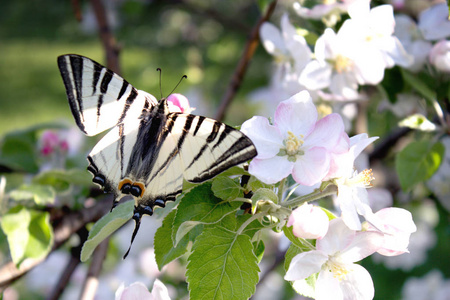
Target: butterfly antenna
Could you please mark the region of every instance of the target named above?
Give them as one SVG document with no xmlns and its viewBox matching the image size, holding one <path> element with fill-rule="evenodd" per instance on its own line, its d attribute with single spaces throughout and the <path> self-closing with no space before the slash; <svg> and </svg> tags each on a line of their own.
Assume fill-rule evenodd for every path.
<svg viewBox="0 0 450 300">
<path fill-rule="evenodd" d="M 141 221 L 142 215 L 140 212 L 136 212 L 135 214 L 134 212 L 133 218 L 135 221 L 135 228 L 133 232 L 130 245 L 127 251 L 123 257 L 124 260 L 128 255 L 131 249 L 131 247 L 134 241 L 136 235 L 139 229 Z"/>
<path fill-rule="evenodd" d="M 158 70 L 160 74 L 159 75 L 159 82 L 160 94 L 160 98 L 161 100 L 163 96 L 162 95 L 162 89 L 161 85 L 162 77 L 162 72 L 161 68 L 157 68 L 157 72 Z"/>
<path fill-rule="evenodd" d="M 183 75 L 180 79 L 179 81 L 171 92 L 171 93 L 168 94 L 170 95 L 175 91 L 182 81 L 183 79 L 187 79 L 187 75 Z"/>
</svg>

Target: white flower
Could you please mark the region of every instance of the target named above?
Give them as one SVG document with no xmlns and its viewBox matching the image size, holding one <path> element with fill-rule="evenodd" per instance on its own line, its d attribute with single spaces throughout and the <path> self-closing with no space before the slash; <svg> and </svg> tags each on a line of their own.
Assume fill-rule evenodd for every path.
<svg viewBox="0 0 450 300">
<path fill-rule="evenodd" d="M 395 36 L 393 36 L 395 25 L 393 10 L 392 5 L 381 5 L 370 9 L 370 0 L 359 0 L 350 5 L 349 10 L 350 19 L 346 20 L 339 31 L 340 35 L 361 45 L 360 47 L 368 46 L 374 50 L 378 50 L 384 58 L 385 66 L 389 68 L 398 65 L 406 67 L 413 63 L 413 57 L 406 52 L 401 43 Z M 365 53 L 368 60 L 373 59 L 371 53 Z"/>
<path fill-rule="evenodd" d="M 420 71 L 423 67 L 427 60 L 428 55 L 432 47 L 431 42 L 425 40 L 421 32 L 415 22 L 412 18 L 406 15 L 395 15 L 395 34 L 401 42 L 407 52 L 408 53 L 413 56 L 414 60 L 410 66 L 406 68 L 414 72 Z"/>
<path fill-rule="evenodd" d="M 336 22 L 340 19 L 340 14 L 346 13 L 349 5 L 358 0 L 341 0 L 337 1 L 333 0 L 323 1 L 323 4 L 316 5 L 310 9 L 305 7 L 302 7 L 300 3 L 296 2 L 293 5 L 294 10 L 296 11 L 298 15 L 304 18 L 310 19 L 314 19 L 318 20 L 320 19 L 324 21 L 328 27 L 334 26 Z"/>
<path fill-rule="evenodd" d="M 413 277 L 408 279 L 405 283 L 402 289 L 402 300 L 420 300 L 424 299 L 433 300 L 446 300 L 450 294 L 450 280 L 445 280 L 442 275 L 440 271 L 435 269 L 431 271 L 423 277 L 419 278 Z"/>
<path fill-rule="evenodd" d="M 310 90 L 328 89 L 333 94 L 347 100 L 354 100 L 359 98 L 358 90 L 358 84 L 378 84 L 382 79 L 384 75 L 384 70 L 386 65 L 380 52 L 372 47 L 361 43 L 355 44 L 352 39 L 343 38 L 339 33 L 337 35 L 332 29 L 327 28 L 322 36 L 316 41 L 315 50 L 316 59 L 307 64 L 304 70 L 300 76 L 300 83 Z"/>
<path fill-rule="evenodd" d="M 384 235 L 384 241 L 382 247 L 377 252 L 382 255 L 387 256 L 396 256 L 408 252 L 409 241 L 411 233 L 416 232 L 417 228 L 413 221 L 412 216 L 410 212 L 401 208 L 392 207 L 388 208 L 385 208 L 375 213 L 373 217 L 368 220 L 376 224 L 376 228 L 369 224 L 368 230 L 377 231 L 381 231 Z"/>
<path fill-rule="evenodd" d="M 314 274 L 319 272 L 315 287 L 315 300 L 328 299 L 372 299 L 374 295 L 374 289 L 372 280 L 369 273 L 361 266 L 354 263 L 372 254 L 379 249 L 383 239 L 382 234 L 374 232 L 356 232 L 349 229 L 341 219 L 335 219 L 330 221 L 329 230 L 323 239 L 317 240 L 316 245 L 317 250 L 305 252 L 299 254 L 293 258 L 284 278 L 290 281 L 294 281 L 294 288 L 298 285 L 302 285 L 305 279 Z"/>
<path fill-rule="evenodd" d="M 157 279 L 156 279 L 153 286 L 152 292 L 150 293 L 147 287 L 141 282 L 134 282 L 129 286 L 125 288 L 124 283 L 122 283 L 115 293 L 115 300 L 170 300 L 169 294 L 167 289 L 163 283 Z"/>
<path fill-rule="evenodd" d="M 422 12 L 419 16 L 418 26 L 422 32 L 426 40 L 434 41 L 437 40 L 444 39 L 450 35 L 450 26 L 448 6 L 446 2 L 442 2 L 432 6 Z"/>
<path fill-rule="evenodd" d="M 294 26 L 289 21 L 288 15 L 284 14 L 281 19 L 281 32 L 277 27 L 270 23 L 266 22 L 260 27 L 260 36 L 262 44 L 268 53 L 274 56 L 277 67 L 273 77 L 275 81 L 282 85 L 288 94 L 291 95 L 303 89 L 299 83 L 298 78 L 305 65 L 311 60 L 311 51 L 308 46 L 304 37 L 298 34 Z"/>
<path fill-rule="evenodd" d="M 354 230 L 361 230 L 361 223 L 358 214 L 368 218 L 373 214 L 369 204 L 368 193 L 366 189 L 371 186 L 372 176 L 372 171 L 367 169 L 359 173 L 354 170 L 354 161 L 368 145 L 377 139 L 377 137 L 368 138 L 367 134 L 360 134 L 349 139 L 348 143 L 347 150 L 333 155 L 332 160 L 331 167 L 326 179 L 333 179 L 338 188 L 338 192 L 336 201 L 340 208 L 342 214 L 341 216 L 348 227 Z"/>
</svg>

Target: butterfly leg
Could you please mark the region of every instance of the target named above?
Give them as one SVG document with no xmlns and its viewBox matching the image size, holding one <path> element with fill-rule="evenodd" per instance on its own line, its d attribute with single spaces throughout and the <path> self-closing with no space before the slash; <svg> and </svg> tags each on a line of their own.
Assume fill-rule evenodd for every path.
<svg viewBox="0 0 450 300">
<path fill-rule="evenodd" d="M 129 253 L 130 251 L 136 235 L 140 227 L 141 219 L 144 214 L 147 214 L 151 216 L 153 213 L 153 208 L 149 206 L 145 206 L 145 207 L 138 205 L 139 206 L 135 206 L 133 215 L 132 219 L 133 218 L 135 222 L 135 228 L 133 232 L 129 248 L 123 257 L 123 259 L 125 259 Z"/>
</svg>

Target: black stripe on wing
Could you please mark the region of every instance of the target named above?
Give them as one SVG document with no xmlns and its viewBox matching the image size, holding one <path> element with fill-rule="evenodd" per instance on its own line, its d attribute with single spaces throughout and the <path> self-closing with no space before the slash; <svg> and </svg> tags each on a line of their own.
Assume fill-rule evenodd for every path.
<svg viewBox="0 0 450 300">
<path fill-rule="evenodd" d="M 83 107 L 81 99 L 81 79 L 83 67 L 83 61 L 81 57 L 77 56 L 59 56 L 57 60 L 58 64 L 67 93 L 69 104 L 77 126 L 85 133 L 87 133 L 83 123 L 85 121 L 80 118 Z M 69 58 L 69 62 L 66 61 L 66 58 Z"/>
</svg>

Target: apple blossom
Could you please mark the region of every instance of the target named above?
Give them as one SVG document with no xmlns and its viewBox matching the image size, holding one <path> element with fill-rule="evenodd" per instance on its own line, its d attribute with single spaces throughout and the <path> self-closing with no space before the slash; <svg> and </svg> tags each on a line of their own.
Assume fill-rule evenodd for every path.
<svg viewBox="0 0 450 300">
<path fill-rule="evenodd" d="M 438 3 L 425 10 L 419 15 L 418 22 L 418 26 L 423 34 L 424 38 L 431 41 L 439 40 L 444 39 L 450 35 L 450 26 L 449 13 L 448 6 L 446 2 L 441 2 L 443 3 Z"/>
<path fill-rule="evenodd" d="M 335 147 L 344 129 L 342 118 L 337 114 L 331 114 L 317 122 L 317 111 L 308 92 L 303 91 L 278 104 L 274 118 L 274 125 L 270 124 L 268 119 L 258 116 L 244 122 L 241 129 L 255 144 L 258 154 L 250 163 L 249 172 L 265 183 L 272 184 L 277 182 L 291 174 L 296 182 L 305 185 L 313 185 L 321 181 L 324 176 L 328 173 L 330 158 L 329 152 Z"/>
<path fill-rule="evenodd" d="M 167 97 L 167 102 L 169 107 L 169 111 L 172 112 L 190 113 L 192 110 L 191 108 L 188 100 L 184 95 L 176 93 L 173 93 Z"/>
<path fill-rule="evenodd" d="M 384 241 L 382 247 L 377 252 L 382 255 L 389 256 L 394 256 L 409 252 L 407 248 L 408 247 L 410 235 L 417 230 L 416 226 L 413 221 L 411 213 L 404 209 L 392 207 L 388 208 L 385 208 L 375 213 L 373 219 L 376 219 L 377 229 L 368 223 L 368 230 L 375 231 L 381 231 L 384 235 Z M 372 222 L 372 219 L 368 220 Z"/>
<path fill-rule="evenodd" d="M 395 27 L 395 22 L 392 5 L 381 5 L 370 9 L 370 0 L 359 0 L 349 6 L 348 11 L 351 18 L 345 21 L 339 31 L 339 35 L 346 40 L 353 41 L 353 46 L 362 49 L 366 49 L 372 51 L 379 51 L 382 56 L 385 63 L 385 67 L 389 68 L 398 65 L 406 67 L 413 63 L 413 57 L 407 53 L 399 40 L 393 35 Z M 366 60 L 371 60 L 373 55 L 371 52 L 365 52 Z M 369 82 L 367 83 L 376 84 Z"/>
<path fill-rule="evenodd" d="M 355 100 L 360 98 L 357 90 L 359 84 L 366 84 L 364 83 L 377 84 L 383 79 L 385 65 L 382 54 L 372 47 L 361 43 L 355 45 L 351 40 L 342 38 L 339 33 L 337 35 L 332 29 L 327 28 L 322 36 L 316 41 L 315 50 L 316 59 L 307 64 L 300 77 L 300 83 L 310 90 L 328 89 L 331 94 L 346 100 Z"/>
<path fill-rule="evenodd" d="M 288 15 L 284 14 L 281 18 L 281 31 L 271 23 L 267 22 L 263 23 L 260 29 L 260 36 L 262 44 L 268 53 L 274 56 L 277 66 L 277 70 L 273 73 L 275 81 L 280 83 L 289 94 L 292 95 L 302 89 L 303 89 L 299 83 L 298 79 L 299 75 L 305 66 L 311 59 L 311 51 L 306 42 L 305 38 L 297 33 L 296 29 L 289 21 Z"/>
<path fill-rule="evenodd" d="M 312 239 L 316 239 L 321 238 L 327 233 L 329 220 L 325 212 L 320 208 L 316 206 L 309 204 L 305 203 L 296 209 L 292 211 L 292 213 L 289 217 L 287 224 L 288 227 L 293 226 L 293 234 L 299 238 Z"/>
<path fill-rule="evenodd" d="M 440 41 L 434 45 L 429 54 L 429 58 L 430 62 L 434 67 L 440 71 L 448 73 L 450 72 L 450 41 L 442 40 Z"/>
<path fill-rule="evenodd" d="M 123 283 L 120 285 L 115 294 L 115 300 L 170 300 L 169 294 L 167 289 L 162 282 L 156 279 L 153 286 L 152 292 L 150 293 L 146 286 L 141 282 L 135 282 L 126 288 Z"/>
<path fill-rule="evenodd" d="M 422 34 L 414 20 L 410 17 L 406 15 L 395 15 L 395 37 L 396 35 L 408 53 L 413 56 L 414 59 L 412 64 L 405 67 L 414 72 L 420 71 L 423 67 L 427 60 L 428 55 L 432 47 L 431 42 L 425 40 Z"/>
<path fill-rule="evenodd" d="M 328 233 L 322 239 L 318 239 L 316 243 L 316 250 L 301 253 L 295 256 L 292 260 L 284 278 L 290 281 L 294 281 L 294 287 L 313 274 L 319 273 L 316 281 L 315 290 L 315 299 L 372 299 L 374 295 L 374 289 L 372 280 L 369 273 L 361 266 L 354 263 L 372 254 L 378 250 L 383 240 L 383 235 L 376 232 L 356 232 L 348 228 L 341 218 L 330 220 Z"/>
<path fill-rule="evenodd" d="M 296 11 L 298 15 L 304 18 L 317 19 L 317 20 L 321 19 L 325 16 L 335 14 L 341 14 L 347 12 L 349 5 L 358 0 L 344 0 L 338 1 L 333 0 L 329 1 L 324 1 L 324 3 L 316 5 L 310 9 L 302 6 L 299 2 L 295 2 L 293 5 L 294 10 Z"/>
</svg>

